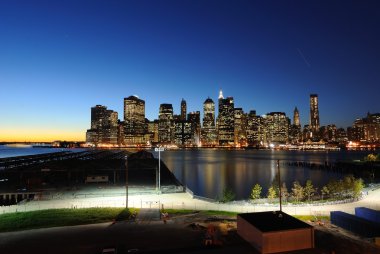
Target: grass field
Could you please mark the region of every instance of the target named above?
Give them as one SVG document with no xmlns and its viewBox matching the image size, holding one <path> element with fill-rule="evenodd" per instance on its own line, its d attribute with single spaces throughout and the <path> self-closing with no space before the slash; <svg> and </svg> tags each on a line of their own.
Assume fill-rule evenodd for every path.
<svg viewBox="0 0 380 254">
<path fill-rule="evenodd" d="M 124 208 L 85 208 L 81 209 L 53 209 L 37 211 L 24 212 L 12 213 L 0 215 L 0 232 L 16 231 L 29 229 L 76 225 L 99 223 L 111 221 L 115 220 L 120 221 L 129 219 L 131 212 L 133 212 L 137 209 L 132 209 L 128 210 Z"/>
<path fill-rule="evenodd" d="M 6 232 L 40 228 L 80 225 L 114 221 L 121 221 L 130 219 L 132 213 L 138 212 L 138 209 L 112 208 L 84 208 L 80 209 L 53 209 L 36 211 L 12 213 L 0 215 L 0 232 Z M 219 211 L 211 211 L 213 210 L 205 211 L 185 210 L 175 209 L 165 209 L 165 212 L 169 213 L 169 215 L 173 215 L 190 214 L 199 212 L 211 216 L 227 216 L 235 219 L 238 213 L 233 212 Z M 329 216 L 324 216 L 316 218 L 315 216 L 302 216 L 297 215 L 296 218 L 304 221 L 329 220 Z"/>
</svg>

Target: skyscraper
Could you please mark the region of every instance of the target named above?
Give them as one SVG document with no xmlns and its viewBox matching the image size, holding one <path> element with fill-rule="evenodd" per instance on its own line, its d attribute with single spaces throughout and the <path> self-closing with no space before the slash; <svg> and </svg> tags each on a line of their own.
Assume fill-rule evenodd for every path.
<svg viewBox="0 0 380 254">
<path fill-rule="evenodd" d="M 301 126 L 300 121 L 300 117 L 299 112 L 296 106 L 294 110 L 293 120 L 293 124 L 297 126 Z"/>
<path fill-rule="evenodd" d="M 174 128 L 173 113 L 173 109 L 172 104 L 160 104 L 159 113 L 159 121 L 158 130 L 159 138 L 159 142 L 164 143 L 172 143 L 174 140 Z"/>
<path fill-rule="evenodd" d="M 256 111 L 255 110 L 251 110 L 247 115 L 247 132 L 246 130 L 247 136 L 247 140 L 248 146 L 255 147 L 253 146 L 258 147 L 263 145 L 263 144 L 266 140 L 266 130 L 264 120 L 264 118 L 258 115 L 256 115 Z"/>
<path fill-rule="evenodd" d="M 216 144 L 216 138 L 215 117 L 215 105 L 214 101 L 210 98 L 207 98 L 204 103 L 203 106 L 203 126 L 201 132 L 201 138 L 202 146 L 212 146 Z"/>
<path fill-rule="evenodd" d="M 145 143 L 144 134 L 147 133 L 147 125 L 145 122 L 145 100 L 140 99 L 136 96 L 129 96 L 128 98 L 124 98 L 124 134 L 125 140 L 123 141 L 127 144 L 140 144 Z"/>
<path fill-rule="evenodd" d="M 272 112 L 267 114 L 266 115 L 267 139 L 268 142 L 276 142 L 283 143 L 287 142 L 288 138 L 288 134 L 289 126 L 290 119 L 285 116 L 287 115 L 283 112 Z"/>
<path fill-rule="evenodd" d="M 316 94 L 311 94 L 310 97 L 310 128 L 313 133 L 318 133 L 320 126 L 319 112 L 318 105 L 318 95 Z"/>
<path fill-rule="evenodd" d="M 185 100 L 183 99 L 182 98 L 181 105 L 181 112 L 180 119 L 184 121 L 185 120 L 186 120 L 187 109 L 187 105 Z"/>
<path fill-rule="evenodd" d="M 191 124 L 191 131 L 193 139 L 193 144 L 197 146 L 199 145 L 200 139 L 201 129 L 200 116 L 200 112 L 198 111 L 193 111 L 195 112 L 190 112 L 187 117 L 188 117 L 188 122 L 192 123 Z"/>
<path fill-rule="evenodd" d="M 91 129 L 87 130 L 86 135 L 86 142 L 94 145 L 105 144 L 111 144 L 116 145 L 118 137 L 118 113 L 112 110 L 108 110 L 106 106 L 98 105 L 91 108 Z"/>
<path fill-rule="evenodd" d="M 299 111 L 298 110 L 296 106 L 294 110 L 293 120 L 293 124 L 291 126 L 290 124 L 289 133 L 289 140 L 292 144 L 296 144 L 301 141 L 302 141 L 301 134 L 301 127 Z"/>
<path fill-rule="evenodd" d="M 235 146 L 241 146 L 243 147 L 247 145 L 246 129 L 247 125 L 247 118 L 242 108 L 235 108 L 234 111 L 234 140 Z"/>
<path fill-rule="evenodd" d="M 219 98 L 219 103 L 218 126 L 218 141 L 219 145 L 226 146 L 233 146 L 234 144 L 234 102 L 233 97 L 227 97 L 225 100 L 222 93 L 222 91 L 220 91 Z"/>
</svg>

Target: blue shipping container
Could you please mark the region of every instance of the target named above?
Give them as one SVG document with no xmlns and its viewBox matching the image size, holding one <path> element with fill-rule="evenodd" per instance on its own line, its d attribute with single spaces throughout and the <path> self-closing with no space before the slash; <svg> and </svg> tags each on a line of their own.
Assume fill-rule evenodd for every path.
<svg viewBox="0 0 380 254">
<path fill-rule="evenodd" d="M 358 207 L 356 208 L 355 209 L 355 215 L 362 218 L 376 223 L 380 223 L 380 211 L 375 210 L 363 207 Z"/>
<path fill-rule="evenodd" d="M 365 237 L 376 237 L 380 236 L 380 224 L 374 223 L 365 219 L 353 215 L 338 211 L 335 211 L 330 213 L 330 215 L 331 223 L 338 226 L 355 233 Z"/>
</svg>

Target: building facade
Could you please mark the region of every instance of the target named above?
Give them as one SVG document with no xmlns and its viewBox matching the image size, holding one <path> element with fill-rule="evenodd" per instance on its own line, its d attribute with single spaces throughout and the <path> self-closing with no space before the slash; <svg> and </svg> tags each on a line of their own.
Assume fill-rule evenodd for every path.
<svg viewBox="0 0 380 254">
<path fill-rule="evenodd" d="M 217 138 L 215 122 L 215 105 L 214 101 L 210 98 L 207 98 L 204 103 L 203 106 L 203 114 L 201 134 L 201 140 L 202 146 L 215 146 L 216 144 Z"/>
<path fill-rule="evenodd" d="M 311 94 L 310 97 L 310 120 L 309 124 L 311 132 L 312 132 L 313 136 L 318 135 L 318 133 L 320 126 L 319 108 L 318 103 L 318 95 L 316 94 Z"/>
<path fill-rule="evenodd" d="M 247 118 L 242 108 L 235 108 L 234 111 L 234 143 L 236 147 L 243 147 L 247 146 Z"/>
<path fill-rule="evenodd" d="M 86 143 L 96 146 L 109 144 L 112 145 L 118 145 L 118 113 L 112 110 L 108 110 L 106 106 L 98 105 L 91 108 L 91 129 L 87 130 L 86 135 Z"/>
<path fill-rule="evenodd" d="M 145 135 L 147 132 L 147 127 L 145 119 L 145 101 L 140 99 L 136 96 L 129 96 L 128 98 L 124 98 L 124 142 L 123 140 L 124 145 L 130 145 L 145 144 L 147 141 Z"/>
<path fill-rule="evenodd" d="M 182 99 L 180 107 L 181 111 L 181 113 L 180 117 L 182 121 L 185 121 L 186 120 L 187 108 L 187 104 L 185 100 L 183 99 Z"/>
<path fill-rule="evenodd" d="M 173 109 L 172 104 L 160 104 L 159 112 L 158 127 L 158 139 L 160 143 L 163 143 L 170 144 L 174 142 L 174 124 Z"/>
<path fill-rule="evenodd" d="M 234 102 L 233 97 L 229 97 L 225 98 L 223 96 L 222 91 L 220 91 L 218 102 L 219 106 L 218 119 L 218 126 L 217 130 L 218 136 L 218 144 L 221 146 L 234 146 L 234 122 L 235 118 L 234 109 Z"/>
<path fill-rule="evenodd" d="M 271 112 L 267 114 L 266 113 L 265 118 L 267 133 L 267 142 L 270 143 L 286 143 L 288 140 L 288 135 L 290 120 L 285 116 L 287 115 L 283 112 Z"/>
<path fill-rule="evenodd" d="M 194 146 L 199 146 L 200 144 L 201 128 L 200 115 L 200 111 L 193 111 L 195 112 L 190 112 L 187 116 L 188 121 L 191 125 L 191 129 L 193 141 L 192 142 Z"/>
</svg>

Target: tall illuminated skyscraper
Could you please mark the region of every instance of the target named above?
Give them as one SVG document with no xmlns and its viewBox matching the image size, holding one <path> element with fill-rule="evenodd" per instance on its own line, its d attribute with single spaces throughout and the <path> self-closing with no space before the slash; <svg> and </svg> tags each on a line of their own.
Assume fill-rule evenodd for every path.
<svg viewBox="0 0 380 254">
<path fill-rule="evenodd" d="M 172 104 L 160 104 L 159 113 L 158 134 L 159 142 L 166 143 L 172 143 L 174 140 L 174 126 L 173 113 L 173 109 Z"/>
<path fill-rule="evenodd" d="M 124 98 L 124 122 L 125 128 L 124 132 L 130 134 L 144 134 L 147 128 L 145 126 L 145 101 L 141 99 L 140 99 L 136 96 L 129 96 L 128 98 Z"/>
<path fill-rule="evenodd" d="M 267 138 L 267 142 L 276 142 L 285 143 L 288 139 L 288 135 L 289 125 L 290 119 L 285 116 L 287 115 L 283 112 L 271 112 L 267 114 L 266 115 Z"/>
<path fill-rule="evenodd" d="M 210 98 L 207 98 L 204 103 L 203 106 L 203 124 L 201 134 L 201 138 L 202 146 L 212 146 L 216 144 L 216 137 L 215 116 L 215 105 L 214 101 Z"/>
<path fill-rule="evenodd" d="M 296 106 L 294 110 L 293 120 L 293 124 L 297 126 L 301 126 L 300 121 L 300 117 L 299 112 Z"/>
<path fill-rule="evenodd" d="M 296 106 L 294 110 L 293 121 L 293 125 L 292 123 L 289 127 L 289 140 L 292 144 L 296 144 L 301 141 L 302 141 L 301 136 L 301 128 L 300 117 L 299 112 L 297 107 Z"/>
<path fill-rule="evenodd" d="M 187 105 L 185 100 L 183 99 L 182 98 L 181 105 L 181 113 L 180 118 L 182 121 L 186 120 L 187 109 Z"/>
<path fill-rule="evenodd" d="M 310 128 L 312 132 L 318 132 L 318 131 L 320 127 L 319 111 L 318 106 L 318 95 L 316 94 L 311 94 L 310 97 Z"/>
<path fill-rule="evenodd" d="M 118 131 L 118 113 L 112 110 L 108 110 L 106 106 L 98 105 L 91 108 L 91 129 L 87 130 L 86 135 L 86 142 L 87 142 L 96 146 L 100 144 L 111 144 L 116 145 L 118 136 L 117 137 Z"/>
<path fill-rule="evenodd" d="M 142 144 L 146 142 L 143 135 L 147 133 L 147 125 L 145 122 L 145 100 L 140 99 L 136 96 L 130 96 L 124 99 L 124 139 L 123 143 L 127 145 L 131 145 Z"/>
<path fill-rule="evenodd" d="M 201 130 L 200 115 L 200 111 L 193 111 L 195 112 L 190 112 L 187 117 L 189 122 L 191 123 L 191 130 L 193 138 L 193 144 L 197 146 L 199 145 L 200 139 Z"/>
<path fill-rule="evenodd" d="M 226 146 L 233 146 L 234 144 L 234 102 L 233 97 L 227 97 L 225 100 L 222 93 L 222 91 L 220 91 L 219 98 L 219 103 L 218 126 L 218 139 L 219 145 Z"/>
</svg>

